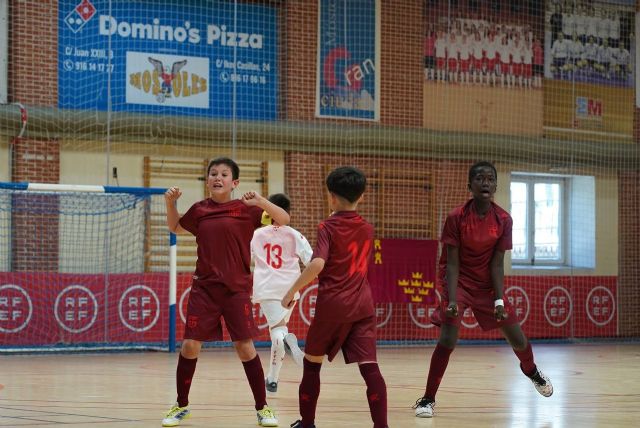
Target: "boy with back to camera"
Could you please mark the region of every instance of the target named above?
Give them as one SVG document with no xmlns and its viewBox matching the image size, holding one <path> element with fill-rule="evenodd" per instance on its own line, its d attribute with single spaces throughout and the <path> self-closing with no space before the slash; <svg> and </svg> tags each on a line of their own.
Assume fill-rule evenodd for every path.
<svg viewBox="0 0 640 428">
<path fill-rule="evenodd" d="M 292 428 L 315 428 L 315 412 L 320 390 L 320 371 L 325 354 L 331 362 L 341 349 L 346 364 L 358 362 L 360 372 L 367 386 L 366 393 L 374 428 L 387 428 L 387 398 L 386 385 L 377 363 L 376 348 L 376 320 L 372 295 L 367 278 L 368 265 L 372 254 L 374 230 L 356 211 L 366 187 L 366 176 L 355 167 L 341 167 L 331 171 L 326 180 L 330 204 L 333 211 L 330 217 L 319 224 L 316 246 L 311 261 L 281 301 L 285 308 L 293 306 L 295 293 L 318 277 L 319 283 L 315 314 L 308 331 L 306 341 L 303 375 L 299 388 L 299 408 L 302 419 L 295 422 Z"/>
<path fill-rule="evenodd" d="M 254 400 L 259 426 L 278 427 L 277 417 L 267 404 L 264 373 L 252 339 L 258 332 L 253 317 L 250 295 L 252 286 L 250 276 L 250 242 L 254 232 L 261 224 L 262 212 L 266 211 L 278 224 L 288 224 L 289 214 L 254 191 L 245 193 L 240 200 L 232 200 L 232 193 L 239 183 L 239 166 L 230 158 L 216 158 L 208 164 L 206 182 L 209 198 L 197 202 L 181 217 L 175 204 L 182 194 L 178 187 L 170 187 L 165 194 L 168 227 L 174 233 L 188 232 L 196 236 L 197 260 L 188 302 L 185 330 L 176 372 L 177 399 L 162 421 L 164 427 L 175 427 L 191 415 L 189 407 L 189 393 L 203 341 L 223 340 L 221 321 L 223 317 L 237 355 L 242 363 Z"/>
<path fill-rule="evenodd" d="M 520 369 L 532 382 L 536 390 L 546 398 L 552 395 L 553 387 L 548 377 L 540 371 L 535 363 L 531 345 L 523 332 L 508 300 L 503 297 L 504 265 L 504 253 L 512 248 L 512 219 L 509 213 L 492 201 L 497 188 L 497 171 L 493 164 L 482 160 L 469 168 L 467 187 L 473 198 L 449 212 L 443 228 L 441 239 L 443 247 L 439 263 L 438 282 L 442 289 L 441 305 L 432 313 L 432 323 L 441 328 L 439 340 L 432 355 L 424 396 L 418 399 L 413 407 L 417 418 L 430 418 L 434 416 L 435 397 L 449 362 L 449 358 L 456 345 L 463 313 L 467 307 L 471 308 L 478 323 L 484 331 L 499 329 L 512 348 L 520 363 Z"/>
<path fill-rule="evenodd" d="M 312 249 L 307 240 L 301 233 L 289 226 L 283 226 L 269 216 L 265 210 L 262 223 L 266 225 L 256 230 L 250 243 L 252 259 L 254 263 L 253 280 L 253 294 L 252 299 L 254 303 L 259 303 L 269 326 L 271 346 L 270 366 L 266 381 L 267 392 L 273 394 L 277 392 L 279 376 L 285 353 L 289 353 L 298 365 L 302 365 L 304 355 L 298 346 L 297 338 L 293 333 L 289 333 L 287 325 L 294 308 L 282 308 L 281 300 L 294 280 L 300 275 L 300 260 L 305 266 L 311 261 Z M 280 192 L 269 196 L 269 201 L 289 213 L 290 209 L 290 201 L 288 197 Z M 298 294 L 295 299 L 300 299 Z"/>
</svg>

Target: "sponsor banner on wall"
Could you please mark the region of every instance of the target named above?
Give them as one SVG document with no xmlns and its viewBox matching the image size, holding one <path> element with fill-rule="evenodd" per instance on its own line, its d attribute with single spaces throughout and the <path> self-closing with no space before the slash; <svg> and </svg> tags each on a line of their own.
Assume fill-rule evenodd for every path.
<svg viewBox="0 0 640 428">
<path fill-rule="evenodd" d="M 542 13 L 534 13 L 528 8 L 495 2 L 460 2 L 454 3 L 443 0 L 432 1 L 425 9 L 425 32 L 423 48 L 424 71 L 424 126 L 429 129 L 497 134 L 538 136 L 542 134 L 542 84 L 544 57 L 542 22 Z"/>
<path fill-rule="evenodd" d="M 380 50 L 380 0 L 318 0 L 318 47 L 316 97 L 316 116 L 321 117 L 372 120 L 379 120 L 380 86 L 379 62 Z"/>
<path fill-rule="evenodd" d="M 545 77 L 549 79 L 631 88 L 635 83 L 635 63 L 634 56 L 636 56 L 635 29 L 636 0 L 596 0 L 592 2 L 562 2 L 547 0 L 545 15 Z"/>
<path fill-rule="evenodd" d="M 122 0 L 61 0 L 59 4 L 58 107 L 69 109 L 106 110 L 227 118 L 236 117 L 245 119 L 272 120 L 276 118 L 278 101 L 277 26 L 275 7 L 238 1 L 236 14 L 234 2 L 221 0 L 191 0 L 177 3 L 165 1 L 134 3 Z"/>
<path fill-rule="evenodd" d="M 545 82 L 544 117 L 544 130 L 546 136 L 557 138 L 574 138 L 601 142 L 611 141 L 632 142 L 634 114 L 634 98 L 633 89 L 600 85 L 572 83 L 555 80 L 549 80 Z"/>
</svg>

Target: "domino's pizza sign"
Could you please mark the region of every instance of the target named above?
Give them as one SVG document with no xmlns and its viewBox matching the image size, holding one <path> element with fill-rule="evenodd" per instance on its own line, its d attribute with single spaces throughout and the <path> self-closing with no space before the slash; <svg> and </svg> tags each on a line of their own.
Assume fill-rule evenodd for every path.
<svg viewBox="0 0 640 428">
<path fill-rule="evenodd" d="M 60 0 L 58 33 L 58 106 L 65 109 L 126 111 L 134 113 L 262 120 L 277 119 L 278 95 L 278 52 L 277 7 L 249 2 L 236 3 L 228 0 L 204 0 L 132 2 L 123 0 Z"/>
<path fill-rule="evenodd" d="M 96 9 L 93 5 L 89 0 L 83 0 L 64 18 L 64 22 L 69 29 L 74 33 L 76 33 L 82 29 L 85 25 L 96 13 Z"/>
</svg>

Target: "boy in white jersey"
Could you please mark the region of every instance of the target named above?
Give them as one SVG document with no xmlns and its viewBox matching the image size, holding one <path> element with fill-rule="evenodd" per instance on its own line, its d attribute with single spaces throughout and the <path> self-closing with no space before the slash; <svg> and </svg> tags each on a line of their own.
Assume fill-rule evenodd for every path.
<svg viewBox="0 0 640 428">
<path fill-rule="evenodd" d="M 297 364 L 302 366 L 304 355 L 298 346 L 296 335 L 288 332 L 287 324 L 294 308 L 285 309 L 281 304 L 281 300 L 289 289 L 290 285 L 300 274 L 300 260 L 306 266 L 310 261 L 313 251 L 306 238 L 298 231 L 288 226 L 282 226 L 274 222 L 265 212 L 263 218 L 264 227 L 260 228 L 255 231 L 250 245 L 252 258 L 254 262 L 253 281 L 253 291 L 252 302 L 260 304 L 262 311 L 266 318 L 269 326 L 272 345 L 269 371 L 265 382 L 267 391 L 271 393 L 277 393 L 278 380 L 285 353 L 290 353 Z M 288 213 L 290 208 L 290 201 L 286 195 L 280 193 L 269 196 L 269 201 L 280 207 Z"/>
</svg>

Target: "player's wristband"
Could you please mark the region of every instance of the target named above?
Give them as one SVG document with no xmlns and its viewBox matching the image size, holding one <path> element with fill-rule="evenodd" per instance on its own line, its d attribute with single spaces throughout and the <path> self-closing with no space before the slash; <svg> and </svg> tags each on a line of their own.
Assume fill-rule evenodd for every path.
<svg viewBox="0 0 640 428">
<path fill-rule="evenodd" d="M 494 307 L 503 306 L 504 306 L 504 300 L 502 299 L 496 299 L 494 302 Z"/>
</svg>

